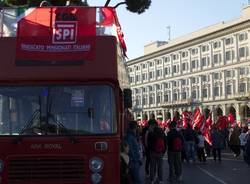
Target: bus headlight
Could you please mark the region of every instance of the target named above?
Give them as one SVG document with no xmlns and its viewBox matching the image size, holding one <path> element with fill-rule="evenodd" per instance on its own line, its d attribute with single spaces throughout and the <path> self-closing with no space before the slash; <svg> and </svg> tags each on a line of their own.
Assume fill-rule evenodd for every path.
<svg viewBox="0 0 250 184">
<path fill-rule="evenodd" d="M 89 167 L 92 172 L 100 172 L 103 168 L 104 163 L 102 159 L 98 157 L 94 157 L 90 159 L 89 163 Z"/>
<path fill-rule="evenodd" d="M 4 163 L 1 159 L 0 161 L 0 172 L 2 172 L 4 168 Z"/>
<path fill-rule="evenodd" d="M 97 184 L 101 181 L 102 177 L 99 173 L 94 173 L 91 175 L 91 179 L 94 184 Z"/>
</svg>

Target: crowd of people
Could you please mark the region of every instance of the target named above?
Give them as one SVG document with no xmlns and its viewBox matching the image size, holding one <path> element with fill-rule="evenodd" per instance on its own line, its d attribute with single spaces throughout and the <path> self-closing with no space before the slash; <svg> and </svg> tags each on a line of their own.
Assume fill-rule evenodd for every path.
<svg viewBox="0 0 250 184">
<path fill-rule="evenodd" d="M 158 122 L 153 115 L 143 126 L 136 121 L 130 121 L 129 126 L 121 146 L 121 184 L 142 184 L 142 181 L 147 181 L 151 184 L 163 184 L 163 177 L 164 173 L 168 173 L 168 183 L 178 183 L 182 182 L 182 162 L 190 163 L 194 163 L 198 162 L 203 163 L 207 163 L 207 158 L 211 156 L 212 161 L 220 163 L 222 161 L 221 150 L 230 148 L 236 158 L 242 155 L 246 163 L 250 166 L 250 122 L 248 126 L 240 127 L 236 125 L 233 127 L 224 129 L 220 129 L 215 126 L 211 126 L 210 132 L 211 142 L 207 141 L 200 130 L 188 124 L 186 128 L 179 128 L 176 121 L 168 122 L 168 126 L 164 127 L 160 126 L 159 121 Z M 164 164 L 163 159 L 167 156 L 168 162 L 168 172 L 163 169 Z M 142 179 L 140 173 L 141 169 L 145 169 L 145 179 Z"/>
</svg>

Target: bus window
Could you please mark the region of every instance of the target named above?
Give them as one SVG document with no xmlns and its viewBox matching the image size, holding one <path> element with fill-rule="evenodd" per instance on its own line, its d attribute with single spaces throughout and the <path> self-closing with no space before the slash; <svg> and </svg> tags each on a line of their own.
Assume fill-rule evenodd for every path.
<svg viewBox="0 0 250 184">
<path fill-rule="evenodd" d="M 115 105 L 113 89 L 107 85 L 70 85 L 65 86 L 16 86 L 0 87 L 0 135 L 62 135 L 69 134 L 76 135 L 109 134 L 116 133 L 117 129 L 115 118 Z"/>
</svg>

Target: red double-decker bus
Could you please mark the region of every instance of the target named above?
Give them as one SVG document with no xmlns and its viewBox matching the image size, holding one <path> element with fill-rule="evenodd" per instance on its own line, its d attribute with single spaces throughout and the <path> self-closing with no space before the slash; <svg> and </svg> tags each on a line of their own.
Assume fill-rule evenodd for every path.
<svg viewBox="0 0 250 184">
<path fill-rule="evenodd" d="M 127 89 L 128 83 L 124 60 L 124 49 L 119 24 L 116 17 L 115 12 L 112 8 L 57 7 L 48 7 L 28 10 L 18 17 L 14 15 L 15 10 L 2 9 L 0 15 L 1 32 L 0 43 L 0 184 L 88 184 L 92 183 L 115 184 L 120 183 L 119 162 L 120 142 L 124 120 L 124 109 L 131 105 L 130 91 Z M 108 31 L 114 30 L 115 36 L 109 35 Z"/>
</svg>

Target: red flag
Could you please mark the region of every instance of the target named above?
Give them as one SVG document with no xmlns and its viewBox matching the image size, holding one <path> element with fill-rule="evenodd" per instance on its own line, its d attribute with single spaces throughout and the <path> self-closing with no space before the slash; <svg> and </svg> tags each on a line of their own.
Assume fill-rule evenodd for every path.
<svg viewBox="0 0 250 184">
<path fill-rule="evenodd" d="M 206 119 L 204 127 L 202 133 L 203 134 L 206 141 L 209 145 L 212 145 L 212 142 L 210 130 L 212 124 L 212 120 L 211 113 L 210 113 L 207 119 Z"/>
<path fill-rule="evenodd" d="M 232 113 L 229 113 L 227 118 L 229 123 L 232 124 L 236 123 L 235 122 L 235 119 Z"/>
<path fill-rule="evenodd" d="M 100 23 L 100 25 L 106 26 L 110 26 L 114 24 L 115 22 L 115 13 L 113 8 L 107 7 L 103 7 L 102 9 L 101 7 L 102 16 L 103 14 L 103 19 Z"/>
<path fill-rule="evenodd" d="M 164 126 L 166 128 L 168 128 L 171 121 L 171 119 L 167 119 L 166 121 L 165 119 Z"/>
<path fill-rule="evenodd" d="M 190 124 L 192 128 L 192 122 L 191 124 L 192 116 L 192 112 L 185 111 L 183 112 L 182 113 L 182 118 L 183 124 L 183 128 L 187 128 L 187 125 Z"/>
<path fill-rule="evenodd" d="M 141 123 L 142 127 L 143 127 L 147 126 L 148 122 L 147 120 L 142 120 Z"/>
<path fill-rule="evenodd" d="M 212 140 L 210 130 L 209 128 L 206 128 L 203 134 L 206 141 L 209 145 L 212 145 Z"/>
<path fill-rule="evenodd" d="M 188 117 L 188 112 L 187 111 L 183 111 L 182 114 L 183 128 L 186 128 L 188 123 L 188 118 L 187 115 Z"/>
<path fill-rule="evenodd" d="M 204 116 L 201 114 L 200 109 L 198 106 L 195 110 L 193 118 L 193 127 L 198 127 L 200 129 L 202 125 L 203 119 L 204 121 Z"/>
<path fill-rule="evenodd" d="M 210 127 L 212 124 L 212 115 L 210 111 L 208 118 L 206 120 L 206 124 L 205 125 L 206 127 Z"/>
<path fill-rule="evenodd" d="M 216 127 L 220 129 L 224 129 L 224 128 L 228 127 L 228 120 L 227 116 L 219 116 L 218 121 L 217 119 Z"/>
</svg>

